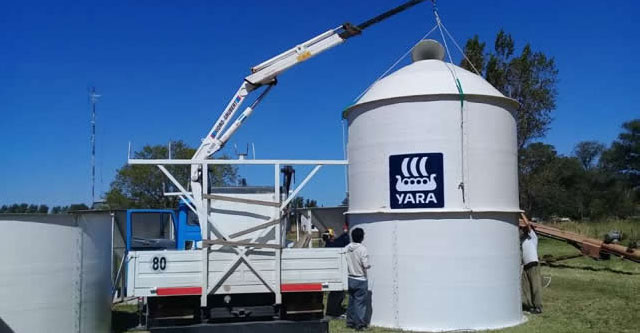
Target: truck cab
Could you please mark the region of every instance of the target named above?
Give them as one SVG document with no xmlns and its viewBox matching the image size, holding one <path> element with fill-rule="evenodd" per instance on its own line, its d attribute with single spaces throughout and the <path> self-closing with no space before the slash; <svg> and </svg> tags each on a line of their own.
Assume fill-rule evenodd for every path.
<svg viewBox="0 0 640 333">
<path fill-rule="evenodd" d="M 201 241 L 201 230 L 199 226 L 197 217 L 194 213 L 190 211 L 186 203 L 180 202 L 178 209 L 128 209 L 126 212 L 126 248 L 127 252 L 131 251 L 154 250 L 182 250 L 195 249 L 197 242 Z"/>
</svg>

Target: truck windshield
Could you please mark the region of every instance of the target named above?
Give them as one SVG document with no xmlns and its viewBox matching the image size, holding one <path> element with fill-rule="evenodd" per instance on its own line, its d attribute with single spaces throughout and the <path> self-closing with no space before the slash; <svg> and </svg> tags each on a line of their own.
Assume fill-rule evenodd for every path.
<svg viewBox="0 0 640 333">
<path fill-rule="evenodd" d="M 174 223 L 172 214 L 168 212 L 136 212 L 131 215 L 131 225 L 132 231 L 131 248 L 135 250 L 146 250 L 168 249 L 175 248 Z"/>
</svg>

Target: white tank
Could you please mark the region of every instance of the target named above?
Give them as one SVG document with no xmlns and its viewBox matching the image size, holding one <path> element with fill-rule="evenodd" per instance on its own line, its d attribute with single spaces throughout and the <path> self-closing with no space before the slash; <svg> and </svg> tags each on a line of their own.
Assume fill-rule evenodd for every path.
<svg viewBox="0 0 640 333">
<path fill-rule="evenodd" d="M 111 322 L 111 252 L 112 222 L 110 213 L 88 213 L 67 215 L 20 215 L 0 216 L 0 293 L 0 332 L 110 332 Z"/>
<path fill-rule="evenodd" d="M 441 61 L 442 51 L 425 52 L 424 44 L 413 53 L 414 62 L 379 81 L 354 105 L 344 113 L 349 123 L 348 157 L 349 161 L 349 226 L 363 228 L 372 266 L 368 273 L 369 285 L 372 295 L 372 325 L 410 330 L 430 331 L 491 329 L 516 325 L 522 322 L 520 291 L 520 256 L 517 224 L 519 211 L 518 192 L 516 123 L 514 115 L 518 103 L 504 96 L 481 77 L 454 65 Z M 456 87 L 453 73 L 459 78 L 463 94 Z M 431 47 L 442 48 L 430 41 Z"/>
</svg>

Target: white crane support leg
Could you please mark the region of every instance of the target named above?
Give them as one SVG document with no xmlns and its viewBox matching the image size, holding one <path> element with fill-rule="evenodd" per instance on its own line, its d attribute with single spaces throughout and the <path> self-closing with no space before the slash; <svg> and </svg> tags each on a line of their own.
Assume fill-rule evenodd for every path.
<svg viewBox="0 0 640 333">
<path fill-rule="evenodd" d="M 275 291 L 274 289 L 275 297 L 275 304 L 282 304 L 281 283 L 281 259 L 282 249 L 275 249 Z M 280 164 L 274 164 L 274 183 L 275 197 L 277 202 L 281 202 L 280 183 Z M 281 235 L 282 227 L 282 205 L 276 213 L 279 219 L 279 223 L 273 227 L 277 228 L 276 229 L 275 239 L 280 246 L 282 246 L 282 233 Z"/>
<path fill-rule="evenodd" d="M 202 255 L 202 274 L 201 299 L 200 301 L 201 307 L 206 307 L 207 303 L 208 293 L 204 291 L 208 290 L 209 257 L 209 246 L 204 246 L 201 251 Z M 209 210 L 209 200 L 205 198 L 199 197 L 201 203 L 200 208 L 198 211 L 198 218 L 200 222 L 203 243 L 207 240 L 209 240 L 208 220 Z M 208 165 L 202 165 L 202 188 L 203 194 L 208 194 Z"/>
</svg>

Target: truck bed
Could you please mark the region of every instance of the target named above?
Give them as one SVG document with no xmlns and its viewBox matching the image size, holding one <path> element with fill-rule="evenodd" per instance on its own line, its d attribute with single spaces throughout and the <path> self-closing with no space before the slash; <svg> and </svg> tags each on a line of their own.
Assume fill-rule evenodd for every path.
<svg viewBox="0 0 640 333">
<path fill-rule="evenodd" d="M 128 254 L 127 273 L 127 296 L 143 297 L 185 295 L 201 295 L 202 250 L 158 250 L 156 251 L 133 251 Z M 281 273 L 281 292 L 330 291 L 347 290 L 347 268 L 343 248 L 287 248 L 282 250 Z M 213 294 L 230 294 L 270 292 L 257 275 L 241 260 L 231 274 L 214 288 Z M 261 250 L 257 249 L 249 251 L 248 258 L 271 287 L 275 289 L 275 251 L 268 249 Z M 215 284 L 237 256 L 233 250 L 225 247 L 211 250 L 209 254 L 209 284 Z"/>
</svg>

